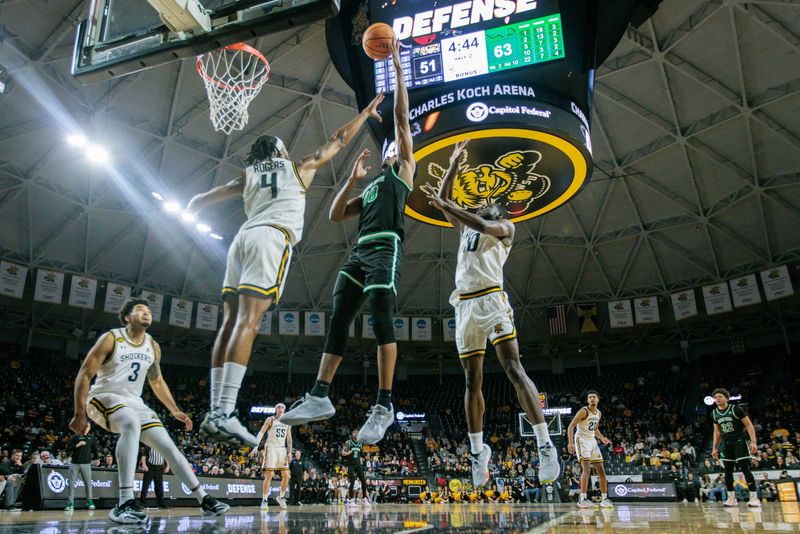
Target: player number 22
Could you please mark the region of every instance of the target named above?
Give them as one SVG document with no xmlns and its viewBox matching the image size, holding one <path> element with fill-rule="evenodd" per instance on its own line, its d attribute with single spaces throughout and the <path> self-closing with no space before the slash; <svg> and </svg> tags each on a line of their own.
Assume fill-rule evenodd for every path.
<svg viewBox="0 0 800 534">
<path fill-rule="evenodd" d="M 278 194 L 277 179 L 277 172 L 272 172 L 269 176 L 269 181 L 267 174 L 261 174 L 261 187 L 263 188 L 270 187 L 271 191 L 271 198 L 276 198 Z"/>
<path fill-rule="evenodd" d="M 511 55 L 513 53 L 512 46 L 509 42 L 504 44 L 495 46 L 493 52 L 495 57 L 498 58 Z"/>
</svg>

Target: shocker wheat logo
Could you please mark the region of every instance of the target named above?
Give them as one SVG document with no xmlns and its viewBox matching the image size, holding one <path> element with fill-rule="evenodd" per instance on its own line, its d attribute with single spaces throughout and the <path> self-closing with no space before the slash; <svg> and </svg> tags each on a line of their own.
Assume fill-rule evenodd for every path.
<svg viewBox="0 0 800 534">
<path fill-rule="evenodd" d="M 467 209 L 478 209 L 498 201 L 505 205 L 509 213 L 514 217 L 527 212 L 535 200 L 545 195 L 551 189 L 551 180 L 548 176 L 534 172 L 535 167 L 543 159 L 540 152 L 532 150 L 506 152 L 497 158 L 493 163 L 471 166 L 468 162 L 469 157 L 468 150 L 465 150 L 459 162 L 458 173 L 453 186 L 452 200 L 461 207 Z M 447 170 L 436 163 L 429 163 L 428 168 L 429 174 L 434 177 L 439 185 Z"/>
</svg>

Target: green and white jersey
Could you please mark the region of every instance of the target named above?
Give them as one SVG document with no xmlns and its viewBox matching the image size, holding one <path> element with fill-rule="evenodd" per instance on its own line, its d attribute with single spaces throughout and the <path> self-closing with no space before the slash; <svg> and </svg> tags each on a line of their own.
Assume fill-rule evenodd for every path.
<svg viewBox="0 0 800 534">
<path fill-rule="evenodd" d="M 383 236 L 388 237 L 397 237 L 402 242 L 404 238 L 404 212 L 406 201 L 411 193 L 411 189 L 406 182 L 399 177 L 395 164 L 387 168 L 366 187 L 361 195 L 362 203 L 358 229 L 359 243 L 366 238 Z"/>
<path fill-rule="evenodd" d="M 716 406 L 712 413 L 713 422 L 720 426 L 720 435 L 722 440 L 730 439 L 734 439 L 746 437 L 746 430 L 741 420 L 746 416 L 744 410 L 738 405 L 729 404 L 725 410 L 721 410 Z"/>
</svg>

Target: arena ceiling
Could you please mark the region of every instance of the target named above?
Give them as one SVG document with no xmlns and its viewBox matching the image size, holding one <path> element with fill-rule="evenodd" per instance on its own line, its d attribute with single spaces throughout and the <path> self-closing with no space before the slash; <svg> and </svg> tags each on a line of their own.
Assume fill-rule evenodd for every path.
<svg viewBox="0 0 800 534">
<path fill-rule="evenodd" d="M 777 328 L 776 311 L 763 308 L 747 315 L 695 320 L 679 327 L 671 319 L 667 293 L 800 259 L 800 6 L 793 0 L 665 0 L 656 15 L 638 29 L 631 28 L 597 74 L 593 120 L 594 172 L 588 186 L 564 208 L 521 225 L 505 275 L 524 345 L 558 344 L 572 350 L 584 343 L 620 348 L 631 343 L 676 343 L 678 338 Z M 238 175 L 249 144 L 266 131 L 288 140 L 291 156 L 299 159 L 355 114 L 355 97 L 336 72 L 328 56 L 322 22 L 256 41 L 273 68 L 269 83 L 251 107 L 249 127 L 226 137 L 210 128 L 206 95 L 192 61 L 186 60 L 85 87 L 69 75 L 75 25 L 86 14 L 84 0 L 8 0 L 0 3 L 0 19 L 5 37 L 0 54 L 13 79 L 7 94 L 0 96 L 0 253 L 6 259 L 115 281 L 200 301 L 218 301 L 226 246 L 244 217 L 240 201 L 230 201 L 203 217 L 224 239 L 219 242 L 191 231 L 163 213 L 151 190 L 180 202 Z M 329 223 L 326 212 L 342 177 L 347 174 L 359 149 L 374 143 L 364 132 L 329 166 L 322 169 L 308 195 L 305 237 L 297 248 L 281 307 L 288 309 L 329 309 L 337 269 L 354 240 L 355 226 Z M 407 255 L 398 298 L 402 315 L 448 315 L 457 240 L 453 232 L 407 220 Z M 591 339 L 547 340 L 544 306 L 660 294 L 663 325 L 631 331 L 604 331 Z M 64 308 L 2 301 L 7 324 L 86 331 L 110 319 Z M 69 129 L 79 129 L 111 149 L 111 168 L 95 167 L 64 142 Z M 183 330 L 172 334 L 174 344 L 207 349 L 209 336 Z M 303 341 L 274 340 L 285 354 L 303 347 Z M 412 358 L 426 358 L 428 348 L 409 349 Z"/>
</svg>

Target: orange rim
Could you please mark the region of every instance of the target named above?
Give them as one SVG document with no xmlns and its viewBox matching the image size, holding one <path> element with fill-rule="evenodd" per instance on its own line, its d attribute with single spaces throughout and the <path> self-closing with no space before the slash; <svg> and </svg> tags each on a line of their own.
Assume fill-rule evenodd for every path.
<svg viewBox="0 0 800 534">
<path fill-rule="evenodd" d="M 203 57 L 207 54 L 202 54 L 197 56 L 196 64 L 198 72 L 204 79 L 216 85 L 221 88 L 235 91 L 250 90 L 255 89 L 267 81 L 270 71 L 270 67 L 266 58 L 263 54 L 253 47 L 244 43 L 236 43 L 224 47 L 220 50 L 230 50 L 246 52 L 251 54 L 263 62 L 265 69 L 263 77 L 263 81 L 255 85 L 244 87 L 231 86 L 223 83 L 213 78 L 207 73 L 203 64 Z"/>
</svg>

